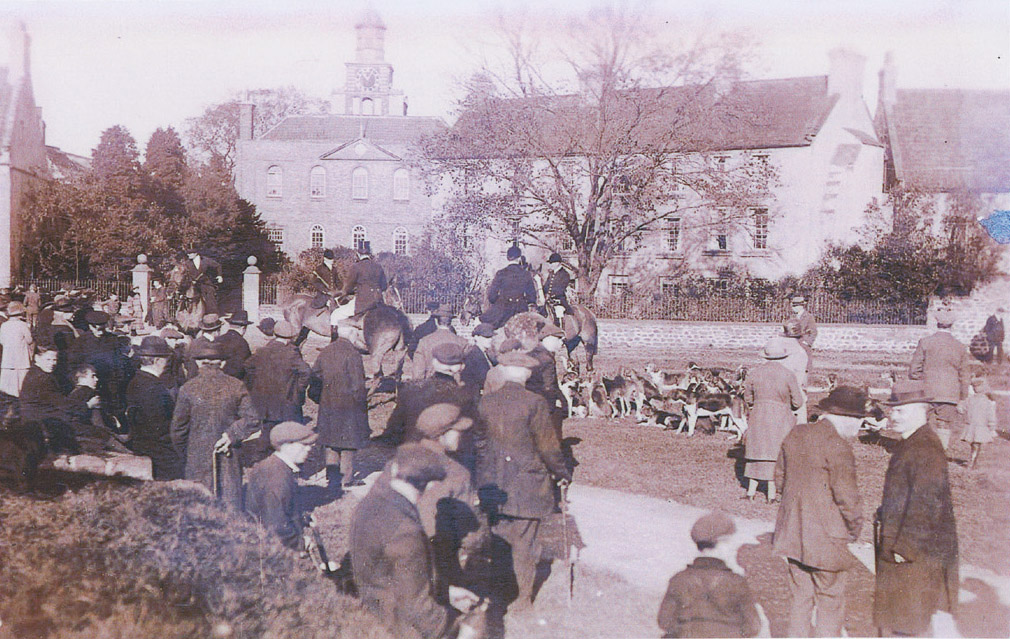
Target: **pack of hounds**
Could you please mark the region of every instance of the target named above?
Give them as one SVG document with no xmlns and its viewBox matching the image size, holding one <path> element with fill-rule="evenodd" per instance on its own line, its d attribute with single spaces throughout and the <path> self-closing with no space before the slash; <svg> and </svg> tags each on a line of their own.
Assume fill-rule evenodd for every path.
<svg viewBox="0 0 1010 639">
<path fill-rule="evenodd" d="M 587 376 L 581 375 L 578 361 L 572 358 L 566 361 L 564 373 L 558 383 L 567 401 L 567 417 L 599 417 L 613 419 L 633 417 L 639 423 L 693 435 L 701 418 L 707 420 L 714 432 L 725 432 L 738 441 L 742 439 L 747 427 L 747 412 L 744 399 L 744 391 L 748 368 L 742 365 L 734 369 L 701 366 L 694 362 L 688 362 L 687 371 L 675 372 L 660 369 L 650 362 L 641 372 L 624 366 L 611 378 L 596 372 Z M 882 375 L 883 387 L 866 389 L 870 398 L 867 409 L 870 413 L 861 426 L 864 431 L 879 432 L 888 425 L 878 398 L 886 398 L 896 377 L 894 372 Z M 840 382 L 836 374 L 828 374 L 824 387 L 807 386 L 805 393 L 828 393 Z"/>
</svg>

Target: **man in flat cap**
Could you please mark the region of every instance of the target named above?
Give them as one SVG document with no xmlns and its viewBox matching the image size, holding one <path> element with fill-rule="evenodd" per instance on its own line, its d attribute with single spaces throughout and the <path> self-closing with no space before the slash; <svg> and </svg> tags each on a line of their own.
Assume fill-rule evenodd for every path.
<svg viewBox="0 0 1010 639">
<path fill-rule="evenodd" d="M 540 362 L 525 353 L 514 351 L 500 355 L 498 366 L 504 381 L 499 389 L 484 395 L 479 404 L 479 421 L 485 425 L 486 443 L 477 460 L 476 481 L 483 505 L 497 507 L 492 517 L 495 532 L 511 546 L 514 576 L 518 589 L 517 607 L 530 607 L 535 595 L 537 570 L 542 554 L 542 547 L 538 540 L 540 520 L 552 514 L 555 507 L 554 486 L 557 480 L 570 481 L 571 474 L 565 462 L 551 417 L 551 410 L 545 398 L 525 388 L 528 377 Z"/>
<path fill-rule="evenodd" d="M 105 311 L 91 310 L 85 314 L 84 318 L 88 325 L 89 331 L 80 335 L 72 344 L 68 357 L 68 371 L 73 371 L 88 363 L 95 368 L 98 378 L 98 394 L 101 398 L 103 409 L 110 414 L 120 414 L 125 408 L 125 394 L 126 386 L 134 371 L 129 357 L 130 343 L 128 338 L 112 334 L 107 331 L 107 326 L 111 318 Z"/>
<path fill-rule="evenodd" d="M 967 348 L 953 336 L 950 330 L 954 322 L 954 315 L 949 309 L 941 307 L 936 313 L 937 332 L 920 339 L 909 366 L 909 379 L 922 381 L 927 395 L 930 399 L 929 422 L 946 451 L 953 430 L 959 427 L 961 420 L 956 405 L 967 397 L 970 380 L 970 361 Z"/>
<path fill-rule="evenodd" d="M 466 348 L 469 342 L 456 334 L 452 327 L 453 312 L 448 305 L 441 305 L 433 314 L 436 318 L 436 330 L 430 334 L 420 339 L 412 359 L 411 378 L 417 380 L 424 379 L 434 373 L 431 364 L 433 350 L 440 345 L 448 343 L 454 343 L 460 346 L 461 350 Z"/>
<path fill-rule="evenodd" d="M 890 425 L 901 437 L 894 448 L 885 476 L 882 500 L 875 527 L 876 565 L 876 589 L 874 603 L 874 621 L 882 636 L 897 634 L 912 636 L 926 636 L 936 612 L 954 614 L 959 591 L 958 541 L 945 453 L 939 438 L 927 422 L 931 396 L 922 381 L 899 381 L 892 386 Z"/>
<path fill-rule="evenodd" d="M 131 437 L 128 445 L 136 454 L 149 457 L 152 461 L 154 480 L 179 480 L 183 475 L 182 460 L 172 442 L 170 428 L 175 402 L 172 391 L 173 381 L 166 381 L 166 372 L 174 353 L 164 338 L 148 335 L 134 351 L 140 368 L 127 386 L 126 397 L 126 407 L 127 424 Z"/>
<path fill-rule="evenodd" d="M 202 483 L 226 503 L 236 508 L 242 507 L 242 476 L 238 457 L 232 450 L 255 431 L 259 423 L 259 417 L 244 383 L 223 373 L 224 355 L 217 344 L 204 340 L 196 340 L 192 346 L 191 354 L 198 367 L 197 375 L 185 383 L 180 390 L 170 426 L 170 433 L 173 443 L 184 461 L 184 478 Z M 218 486 L 213 483 L 213 464 L 218 463 Z"/>
<path fill-rule="evenodd" d="M 866 412 L 867 396 L 855 387 L 842 386 L 835 389 L 817 405 L 822 417 L 815 423 L 801 423 L 794 427 L 784 439 L 775 468 L 775 484 L 782 489 L 782 503 L 778 512 L 774 536 L 774 549 L 788 559 L 790 593 L 792 598 L 788 637 L 841 637 L 845 613 L 845 591 L 850 569 L 855 566 L 855 559 L 846 545 L 857 540 L 863 521 L 861 499 L 857 485 L 854 455 L 849 441 L 856 437 Z M 812 616 L 816 608 L 816 628 L 812 624 Z"/>
<path fill-rule="evenodd" d="M 239 379 L 243 379 L 245 363 L 252 354 L 248 341 L 244 337 L 247 328 L 251 323 L 245 310 L 239 310 L 225 317 L 227 324 L 227 330 L 214 339 L 221 345 L 226 358 L 223 369 L 226 374 Z"/>
<path fill-rule="evenodd" d="M 187 258 L 183 264 L 183 276 L 179 290 L 188 290 L 191 286 L 196 288 L 204 305 L 204 314 L 218 314 L 217 293 L 218 285 L 223 282 L 221 265 L 217 261 L 202 255 L 197 250 L 190 250 L 187 254 Z"/>
<path fill-rule="evenodd" d="M 460 588 L 451 588 L 447 600 L 440 598 L 433 579 L 432 550 L 418 510 L 419 499 L 431 482 L 445 479 L 446 472 L 437 453 L 417 443 L 400 446 L 387 469 L 390 481 L 377 481 L 353 512 L 350 533 L 350 553 L 352 568 L 363 605 L 376 614 L 396 637 L 448 638 L 469 639 L 477 635 L 471 616 L 482 612 L 480 608 L 460 618 L 459 611 L 470 611 L 478 601 L 474 594 Z"/>
<path fill-rule="evenodd" d="M 496 273 L 488 289 L 487 297 L 490 307 L 481 317 L 481 321 L 493 325 L 496 329 L 501 327 L 514 315 L 528 311 L 531 305 L 536 305 L 537 301 L 536 285 L 529 271 L 521 265 L 522 252 L 516 245 L 508 249 L 506 256 L 509 264 Z"/>
<path fill-rule="evenodd" d="M 297 551 L 303 548 L 303 513 L 298 509 L 295 497 L 297 489 L 296 475 L 308 456 L 318 435 L 308 426 L 295 421 L 280 422 L 270 431 L 269 440 L 274 452 L 253 466 L 249 471 L 245 495 L 245 510 L 266 528 L 277 535 L 285 546 Z"/>
<path fill-rule="evenodd" d="M 800 338 L 798 338 L 799 342 L 807 352 L 809 361 L 812 361 L 812 348 L 818 332 L 815 318 L 807 309 L 807 299 L 802 295 L 796 295 L 791 298 L 791 309 L 795 318 L 799 323 Z"/>
</svg>

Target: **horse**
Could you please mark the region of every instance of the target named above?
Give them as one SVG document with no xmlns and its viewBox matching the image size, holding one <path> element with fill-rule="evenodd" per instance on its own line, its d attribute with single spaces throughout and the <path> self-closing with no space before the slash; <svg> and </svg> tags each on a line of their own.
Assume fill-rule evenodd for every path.
<svg viewBox="0 0 1010 639">
<path fill-rule="evenodd" d="M 184 267 L 180 262 L 169 273 L 167 278 L 168 297 L 174 301 L 177 307 L 175 319 L 181 330 L 186 333 L 192 335 L 196 334 L 205 310 L 204 302 L 195 286 L 190 285 L 183 288 L 182 284 L 184 277 Z"/>
<path fill-rule="evenodd" d="M 565 314 L 562 324 L 565 335 L 564 343 L 569 357 L 580 343 L 584 346 L 586 356 L 586 370 L 590 372 L 594 370 L 593 359 L 598 351 L 598 326 L 596 316 L 587 306 L 569 301 L 571 312 Z M 532 273 L 536 286 L 541 314 L 553 321 L 554 314 L 548 302 L 544 297 L 543 288 L 543 277 L 540 271 Z"/>
</svg>

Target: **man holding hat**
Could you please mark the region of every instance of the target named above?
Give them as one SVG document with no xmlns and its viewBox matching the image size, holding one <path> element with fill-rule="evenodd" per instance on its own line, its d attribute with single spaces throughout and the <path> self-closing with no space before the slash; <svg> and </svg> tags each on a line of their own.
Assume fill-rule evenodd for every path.
<svg viewBox="0 0 1010 639">
<path fill-rule="evenodd" d="M 16 397 L 19 395 L 22 383 L 32 363 L 33 341 L 31 330 L 25 319 L 25 308 L 22 303 L 16 301 L 9 303 L 8 310 L 9 319 L 0 326 L 0 347 L 2 347 L 2 357 L 0 357 L 0 392 Z"/>
<path fill-rule="evenodd" d="M 433 350 L 441 344 L 454 343 L 460 346 L 461 350 L 467 347 L 469 342 L 456 334 L 452 327 L 453 312 L 448 305 L 441 305 L 433 314 L 436 318 L 436 331 L 420 339 L 412 359 L 411 378 L 416 380 L 425 379 L 434 373 L 431 364 Z"/>
<path fill-rule="evenodd" d="M 275 424 L 288 421 L 303 422 L 303 406 L 311 372 L 300 351 L 292 342 L 297 333 L 292 323 L 282 320 L 275 325 L 274 338 L 260 348 L 245 362 L 244 377 L 253 403 L 263 423 L 263 437 L 267 435 Z"/>
<path fill-rule="evenodd" d="M 347 280 L 341 290 L 341 296 L 355 295 L 354 315 L 360 317 L 365 313 L 383 302 L 383 294 L 388 286 L 386 275 L 381 265 L 373 260 L 369 243 L 365 242 L 357 249 L 358 261 L 353 264 L 349 271 Z"/>
<path fill-rule="evenodd" d="M 552 253 L 547 260 L 547 266 L 549 273 L 543 284 L 543 290 L 547 306 L 552 310 L 555 323 L 559 326 L 563 326 L 563 318 L 566 313 L 571 314 L 571 307 L 567 299 L 567 290 L 571 283 L 571 276 L 562 263 L 561 256 L 557 253 Z"/>
<path fill-rule="evenodd" d="M 285 546 L 297 551 L 302 549 L 303 516 L 296 504 L 295 496 L 297 488 L 296 476 L 302 463 L 306 460 L 317 437 L 316 433 L 309 427 L 298 422 L 289 421 L 277 424 L 270 432 L 269 441 L 275 452 L 253 466 L 249 472 L 245 495 L 245 510 L 269 530 L 275 533 Z"/>
<path fill-rule="evenodd" d="M 190 250 L 187 254 L 187 258 L 183 266 L 183 276 L 180 290 L 186 290 L 191 286 L 196 288 L 204 305 L 204 314 L 218 314 L 218 308 L 216 295 L 218 286 L 223 280 L 221 266 L 218 262 L 210 258 L 202 256 L 195 250 Z"/>
<path fill-rule="evenodd" d="M 172 442 L 170 428 L 175 403 L 170 382 L 166 381 L 165 374 L 174 353 L 164 338 L 148 335 L 134 351 L 141 367 L 128 384 L 126 394 L 126 408 L 127 424 L 131 437 L 128 445 L 136 454 L 149 457 L 152 461 L 154 480 L 179 480 L 183 475 L 182 460 Z"/>
<path fill-rule="evenodd" d="M 500 355 L 498 364 L 505 383 L 498 389 L 485 395 L 479 403 L 479 419 L 486 427 L 486 444 L 477 461 L 476 481 L 483 505 L 485 494 L 498 509 L 492 519 L 495 533 L 507 541 L 512 551 L 512 564 L 518 591 L 517 605 L 524 608 L 532 605 L 536 585 L 537 567 L 541 560 L 542 548 L 538 540 L 540 520 L 552 514 L 555 508 L 554 485 L 557 480 L 571 481 L 571 474 L 565 462 L 551 417 L 551 408 L 543 397 L 524 388 L 533 370 L 541 364 L 526 353 L 514 351 Z"/>
<path fill-rule="evenodd" d="M 952 335 L 950 330 L 954 322 L 953 313 L 947 308 L 940 308 L 936 313 L 937 332 L 920 339 L 911 361 L 909 369 L 909 380 L 922 380 L 926 395 L 930 398 L 929 422 L 946 451 L 953 430 L 960 426 L 960 416 L 956 405 L 967 397 L 970 378 L 970 361 L 967 348 Z"/>
<path fill-rule="evenodd" d="M 173 443 L 184 461 L 184 478 L 202 483 L 226 503 L 238 508 L 242 507 L 242 477 L 238 456 L 231 451 L 255 431 L 260 420 L 245 384 L 223 372 L 224 355 L 217 343 L 198 339 L 191 346 L 190 353 L 198 367 L 197 375 L 185 383 L 180 390 L 170 426 L 170 433 Z M 215 486 L 213 480 L 213 466 L 216 461 L 219 467 L 218 476 L 219 485 Z"/>
<path fill-rule="evenodd" d="M 815 318 L 807 309 L 807 301 L 803 295 L 796 295 L 791 298 L 791 309 L 799 323 L 800 338 L 798 338 L 799 342 L 807 352 L 809 358 L 812 362 L 812 348 L 818 332 Z"/>
<path fill-rule="evenodd" d="M 749 480 L 746 499 L 754 500 L 759 481 L 767 481 L 767 502 L 776 501 L 776 485 L 774 479 L 775 463 L 778 457 L 783 440 L 797 422 L 793 412 L 803 404 L 804 398 L 795 376 L 780 362 L 786 358 L 786 352 L 779 339 L 775 338 L 769 341 L 762 350 L 764 362 L 747 375 L 744 387 L 744 399 L 749 409 L 745 448 L 746 464 L 744 474 Z"/>
<path fill-rule="evenodd" d="M 782 489 L 782 503 L 778 512 L 774 536 L 774 549 L 788 559 L 791 604 L 788 637 L 841 637 L 845 613 L 845 590 L 849 571 L 856 563 L 846 544 L 856 541 L 863 523 L 862 504 L 857 484 L 854 455 L 849 442 L 856 437 L 866 412 L 867 396 L 860 389 L 841 385 L 816 405 L 822 415 L 817 422 L 797 424 L 784 439 L 775 469 L 775 484 Z M 816 628 L 812 624 L 812 616 L 816 608 Z"/>
<path fill-rule="evenodd" d="M 876 559 L 876 589 L 874 603 L 874 621 L 882 636 L 898 633 L 911 636 L 925 636 L 937 611 L 953 614 L 958 600 L 959 584 L 958 541 L 945 454 L 941 442 L 927 421 L 931 396 L 926 385 L 919 381 L 899 381 L 894 384 L 888 404 L 893 407 L 890 416 L 891 428 L 900 434 L 901 438 L 894 447 L 885 477 L 881 507 L 877 511 L 875 531 Z"/>
<path fill-rule="evenodd" d="M 245 310 L 240 310 L 225 317 L 229 329 L 215 339 L 221 346 L 225 355 L 226 359 L 223 369 L 226 374 L 239 379 L 243 379 L 245 363 L 252 354 L 249 344 L 244 336 L 247 328 L 251 323 Z"/>
<path fill-rule="evenodd" d="M 514 315 L 527 311 L 531 305 L 536 305 L 537 301 L 536 285 L 529 271 L 521 265 L 522 254 L 518 246 L 511 246 L 506 253 L 508 265 L 496 273 L 488 289 L 487 298 L 491 307 L 480 317 L 481 321 L 493 325 L 496 329 L 501 327 Z"/>
</svg>

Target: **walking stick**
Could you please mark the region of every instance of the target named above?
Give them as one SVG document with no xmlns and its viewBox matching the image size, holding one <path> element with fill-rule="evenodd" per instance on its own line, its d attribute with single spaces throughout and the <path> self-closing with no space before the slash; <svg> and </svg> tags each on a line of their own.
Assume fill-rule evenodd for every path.
<svg viewBox="0 0 1010 639">
<path fill-rule="evenodd" d="M 568 605 L 571 609 L 573 599 L 574 583 L 574 563 L 571 556 L 571 546 L 569 538 L 568 525 L 568 482 L 563 482 L 560 489 L 561 493 L 561 501 L 563 542 L 565 545 L 564 555 L 568 582 Z"/>
<path fill-rule="evenodd" d="M 220 500 L 221 494 L 219 483 L 219 457 L 217 451 L 212 451 L 212 491 L 215 498 Z"/>
</svg>

